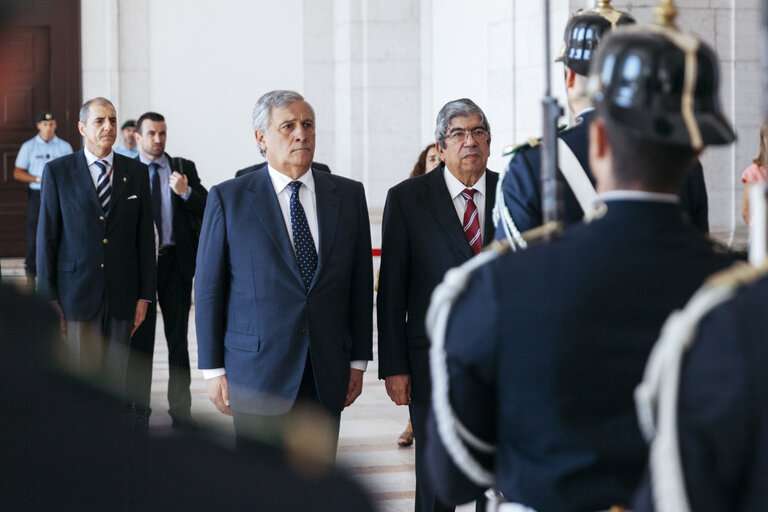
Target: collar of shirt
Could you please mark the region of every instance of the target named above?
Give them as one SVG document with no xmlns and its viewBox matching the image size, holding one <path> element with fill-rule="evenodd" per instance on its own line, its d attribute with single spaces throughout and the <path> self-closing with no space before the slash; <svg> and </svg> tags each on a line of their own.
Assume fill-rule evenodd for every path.
<svg viewBox="0 0 768 512">
<path fill-rule="evenodd" d="M 143 154 L 139 153 L 139 158 L 140 162 L 148 166 L 152 163 L 157 163 L 161 168 L 165 168 L 169 167 L 169 163 L 166 154 L 164 154 L 160 157 L 153 161 L 147 158 L 145 158 Z"/>
<path fill-rule="evenodd" d="M 674 194 L 661 193 L 644 191 L 630 190 L 614 190 L 598 194 L 597 200 L 605 202 L 606 201 L 620 200 L 641 201 L 657 202 L 679 204 L 680 202 L 680 197 Z"/>
<path fill-rule="evenodd" d="M 315 187 L 313 174 L 311 168 L 301 176 L 298 180 L 294 180 L 288 176 L 281 173 L 268 165 L 268 172 L 276 194 L 279 195 L 284 189 L 288 188 L 290 183 L 293 181 L 300 181 L 305 188 L 314 195 Z"/>
<path fill-rule="evenodd" d="M 49 144 L 55 142 L 57 138 L 57 136 L 55 135 L 48 141 L 46 141 L 41 137 L 39 133 L 38 134 L 36 137 L 37 141 L 40 143 L 45 144 Z"/>
<path fill-rule="evenodd" d="M 586 114 L 595 110 L 595 108 L 593 107 L 588 107 L 582 110 L 578 113 L 574 115 L 574 119 L 577 119 L 584 116 Z"/>
<path fill-rule="evenodd" d="M 484 196 L 486 191 L 486 173 L 484 172 L 478 180 L 472 187 L 468 187 L 462 183 L 445 167 L 444 172 L 444 176 L 447 188 L 452 199 L 456 198 L 467 188 L 474 188 L 476 192 Z"/>
<path fill-rule="evenodd" d="M 98 160 L 106 160 L 110 167 L 113 167 L 114 153 L 112 150 L 107 156 L 103 158 L 99 158 L 94 155 L 85 147 L 83 149 L 87 164 L 89 168 Z"/>
</svg>

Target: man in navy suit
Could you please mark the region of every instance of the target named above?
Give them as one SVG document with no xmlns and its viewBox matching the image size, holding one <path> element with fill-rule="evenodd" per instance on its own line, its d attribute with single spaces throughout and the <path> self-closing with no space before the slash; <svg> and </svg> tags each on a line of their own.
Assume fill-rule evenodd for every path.
<svg viewBox="0 0 768 512">
<path fill-rule="evenodd" d="M 277 431 L 298 400 L 318 404 L 331 414 L 334 429 L 333 444 L 337 441 L 340 412 L 361 394 L 363 373 L 372 355 L 372 319 L 373 285 L 370 229 L 364 189 L 359 182 L 311 169 L 315 143 L 315 118 L 313 108 L 294 91 L 272 91 L 262 96 L 254 106 L 253 119 L 256 140 L 269 166 L 213 187 L 208 196 L 198 254 L 195 288 L 199 368 L 204 370 L 210 400 L 224 413 L 233 415 L 238 441 L 243 441 L 252 429 L 268 436 Z"/>
<path fill-rule="evenodd" d="M 587 152 L 589 127 L 594 117 L 594 109 L 586 93 L 587 78 L 590 63 L 601 40 L 617 27 L 635 23 L 634 18 L 627 12 L 615 10 L 611 6 L 579 11 L 571 17 L 566 26 L 562 53 L 556 60 L 564 63 L 564 83 L 569 107 L 575 118 L 573 124 L 558 134 L 578 163 L 578 172 L 584 173 L 593 187 L 596 179 L 590 168 Z M 541 225 L 543 221 L 541 202 L 541 150 L 538 139 L 529 139 L 526 143 L 516 146 L 503 180 L 504 202 L 518 230 L 523 232 Z M 707 193 L 701 163 L 696 159 L 677 192 L 681 198 L 680 205 L 690 221 L 705 233 L 709 231 Z M 563 181 L 562 207 L 562 217 L 566 224 L 579 223 L 583 218 L 584 212 L 571 186 Z M 499 223 L 496 232 L 496 239 L 506 239 L 505 231 Z M 561 162 L 570 156 L 561 151 Z"/>
<path fill-rule="evenodd" d="M 471 100 L 464 98 L 446 103 L 438 114 L 435 128 L 436 147 L 444 162 L 427 174 L 406 180 L 389 190 L 384 211 L 382 230 L 382 256 L 377 305 L 379 336 L 379 377 L 384 379 L 389 397 L 398 405 L 409 405 L 416 444 L 416 511 L 446 510 L 445 506 L 438 502 L 425 480 L 425 430 L 430 398 L 430 380 L 428 362 L 429 341 L 425 332 L 425 317 L 431 294 L 448 269 L 462 264 L 493 240 L 494 229 L 491 211 L 494 204 L 498 174 L 487 169 L 491 138 L 489 122 L 481 109 Z M 482 323 L 483 314 L 476 319 Z"/>
<path fill-rule="evenodd" d="M 600 510 L 629 505 L 647 462 L 647 451 L 637 420 L 632 393 L 642 377 L 647 357 L 669 312 L 682 307 L 707 276 L 733 263 L 730 255 L 718 254 L 707 239 L 683 218 L 676 193 L 684 175 L 705 145 L 728 144 L 736 138 L 719 109 L 717 61 L 713 51 L 692 36 L 666 28 L 618 30 L 600 45 L 590 81 L 597 110 L 589 132 L 589 156 L 599 195 L 589 222 L 572 226 L 549 243 L 502 255 L 467 276 L 466 289 L 451 308 L 445 339 L 445 357 L 435 358 L 436 377 L 448 379 L 448 388 L 432 403 L 451 406 L 433 408 L 440 428 L 432 422 L 427 442 L 430 474 L 440 496 L 452 504 L 470 500 L 492 483 L 510 502 L 537 510 Z M 696 42 L 695 69 L 705 70 L 698 80 L 683 80 L 690 53 L 677 45 L 683 40 Z M 464 446 L 483 467 L 472 466 L 459 456 L 467 431 L 475 437 Z M 695 112 L 684 101 L 694 96 L 706 106 Z M 459 432 L 451 418 L 456 418 L 467 430 Z"/>
<path fill-rule="evenodd" d="M 114 106 L 106 98 L 95 98 L 86 102 L 80 109 L 78 128 L 85 139 L 85 149 L 46 163 L 42 182 L 41 209 L 37 234 L 38 289 L 52 301 L 60 316 L 73 363 L 92 359 L 93 353 L 86 353 L 84 343 L 94 333 L 102 335 L 106 341 L 103 363 L 121 389 L 124 385 L 127 350 L 131 335 L 143 321 L 149 304 L 155 300 L 155 252 L 147 168 L 141 163 L 113 152 L 117 122 Z"/>
</svg>

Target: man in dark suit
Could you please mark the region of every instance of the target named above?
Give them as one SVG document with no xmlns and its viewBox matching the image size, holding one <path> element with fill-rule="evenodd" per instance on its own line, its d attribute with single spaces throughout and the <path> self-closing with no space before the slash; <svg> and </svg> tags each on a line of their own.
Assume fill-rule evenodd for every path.
<svg viewBox="0 0 768 512">
<path fill-rule="evenodd" d="M 331 436 L 335 448 L 341 409 L 352 404 L 362 389 L 362 377 L 368 360 L 372 359 L 372 317 L 373 285 L 370 229 L 364 190 L 361 183 L 310 169 L 315 145 L 315 120 L 313 108 L 294 91 L 272 91 L 259 98 L 253 113 L 255 136 L 269 166 L 213 187 L 209 194 L 200 241 L 195 288 L 199 367 L 204 370 L 210 400 L 224 413 L 233 414 L 237 439 L 244 440 L 250 430 L 278 432 L 297 400 L 318 404 L 332 416 L 334 432 Z"/>
<path fill-rule="evenodd" d="M 165 151 L 167 129 L 164 117 L 156 112 L 147 112 L 141 116 L 136 124 L 135 136 L 140 154 L 137 159 L 148 167 L 154 221 L 158 236 L 157 284 L 158 302 L 163 314 L 163 322 L 169 357 L 169 375 L 168 392 L 169 412 L 175 428 L 188 429 L 196 427 L 191 419 L 190 368 L 188 348 L 188 321 L 199 234 L 208 191 L 201 184 L 194 162 L 181 158 L 171 158 Z M 133 381 L 142 429 L 146 424 L 150 412 L 149 405 L 157 308 L 149 308 L 146 320 L 133 337 L 131 365 Z"/>
<path fill-rule="evenodd" d="M 471 100 L 464 98 L 447 103 L 438 113 L 435 133 L 437 149 L 444 161 L 434 171 L 405 181 L 390 189 L 385 205 L 382 228 L 382 254 L 377 303 L 379 338 L 379 377 L 384 379 L 388 395 L 398 405 L 409 405 L 416 444 L 416 511 L 445 510 L 425 482 L 424 465 L 425 427 L 430 398 L 430 379 L 428 365 L 429 341 L 425 332 L 425 317 L 431 294 L 447 270 L 461 264 L 479 252 L 483 244 L 493 240 L 494 229 L 491 212 L 494 202 L 498 174 L 485 169 L 490 152 L 490 127 L 484 112 Z"/>
<path fill-rule="evenodd" d="M 454 504 L 470 500 L 491 484 L 509 501 L 536 510 L 605 510 L 614 505 L 628 507 L 646 464 L 647 452 L 637 421 L 632 392 L 642 378 L 645 362 L 668 314 L 683 305 L 708 275 L 731 264 L 731 256 L 716 253 L 711 243 L 695 228 L 684 221 L 676 193 L 684 174 L 706 144 L 728 144 L 736 138 L 719 110 L 717 60 L 706 44 L 697 41 L 696 69 L 708 70 L 707 78 L 678 89 L 670 85 L 683 83 L 686 55 L 673 28 L 618 30 L 600 45 L 591 80 L 597 111 L 589 133 L 591 167 L 597 179 L 599 207 L 588 222 L 572 226 L 552 242 L 500 256 L 467 276 L 466 289 L 451 308 L 445 338 L 432 341 L 446 351 L 433 377 L 448 381 L 433 410 L 440 425 L 431 424 L 428 451 L 430 475 L 441 497 Z M 483 466 L 472 466 L 458 456 L 466 431 L 460 434 L 450 418 L 455 418 L 475 437 L 467 450 Z M 681 105 L 694 94 L 707 106 L 695 114 Z M 628 78 L 625 69 L 638 70 Z"/>
<path fill-rule="evenodd" d="M 105 337 L 104 369 L 110 372 L 122 389 L 127 361 L 127 351 L 131 335 L 144 320 L 148 306 L 155 298 L 156 274 L 152 215 L 147 168 L 141 163 L 114 153 L 112 149 L 116 134 L 116 114 L 111 102 L 104 98 L 95 98 L 85 103 L 80 110 L 79 132 L 85 137 L 85 148 L 79 152 L 59 158 L 46 164 L 42 183 L 41 208 L 37 238 L 37 265 L 40 292 L 51 300 L 59 311 L 73 361 L 89 358 L 94 354 L 81 353 L 82 343 L 92 331 Z"/>
<path fill-rule="evenodd" d="M 243 175 L 248 174 L 255 171 L 267 167 L 267 161 L 239 170 L 235 173 L 235 177 L 239 177 Z M 311 162 L 311 168 L 320 171 L 331 173 L 329 166 L 325 164 L 317 162 Z"/>
<path fill-rule="evenodd" d="M 560 152 L 560 165 L 570 165 L 566 160 L 572 160 L 576 171 L 585 175 L 594 188 L 595 178 L 590 168 L 587 152 L 589 127 L 594 117 L 594 109 L 589 98 L 585 94 L 590 63 L 600 40 L 616 27 L 636 23 L 629 13 L 613 9 L 609 7 L 579 11 L 570 18 L 565 30 L 563 49 L 557 60 L 564 63 L 564 79 L 568 105 L 575 117 L 574 124 L 559 132 L 558 136 L 570 150 Z M 517 229 L 521 232 L 540 226 L 543 221 L 541 194 L 541 150 L 538 139 L 530 139 L 525 143 L 517 146 L 511 150 L 513 155 L 503 179 L 504 203 Z M 680 205 L 690 221 L 704 233 L 709 232 L 707 195 L 701 163 L 697 159 L 685 176 L 678 192 L 681 198 Z M 584 218 L 584 212 L 571 186 L 564 180 L 562 171 L 557 171 L 562 182 L 562 218 L 566 224 L 578 223 Z M 505 239 L 507 235 L 500 221 L 495 234 L 497 239 Z"/>
</svg>

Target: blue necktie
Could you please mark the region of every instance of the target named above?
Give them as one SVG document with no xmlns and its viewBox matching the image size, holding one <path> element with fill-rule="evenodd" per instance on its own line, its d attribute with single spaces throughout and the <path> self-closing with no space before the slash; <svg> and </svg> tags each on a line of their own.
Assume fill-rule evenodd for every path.
<svg viewBox="0 0 768 512">
<path fill-rule="evenodd" d="M 110 173 L 106 171 L 109 167 L 108 161 L 98 160 L 94 162 L 100 171 L 97 181 L 96 189 L 99 200 L 105 214 L 108 212 L 110 204 L 111 190 Z"/>
<path fill-rule="evenodd" d="M 290 213 L 295 254 L 298 264 L 301 276 L 306 288 L 309 289 L 311 283 L 317 268 L 318 257 L 313 238 L 309 228 L 304 209 L 299 198 L 299 190 L 302 184 L 300 181 L 292 181 L 289 185 L 291 189 L 290 206 Z"/>
<path fill-rule="evenodd" d="M 149 168 L 150 168 L 151 186 L 151 201 L 153 214 L 153 218 L 157 228 L 159 245 L 162 246 L 163 237 L 162 234 L 162 194 L 160 181 L 159 170 L 160 165 L 155 162 L 151 162 Z"/>
</svg>

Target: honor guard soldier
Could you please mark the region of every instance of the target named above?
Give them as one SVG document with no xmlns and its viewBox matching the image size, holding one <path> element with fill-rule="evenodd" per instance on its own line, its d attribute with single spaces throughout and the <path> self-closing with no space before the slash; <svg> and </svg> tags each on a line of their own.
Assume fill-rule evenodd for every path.
<svg viewBox="0 0 768 512">
<path fill-rule="evenodd" d="M 629 13 L 613 9 L 608 1 L 602 0 L 593 9 L 577 11 L 570 19 L 565 30 L 563 47 L 556 61 L 563 61 L 565 86 L 569 108 L 576 119 L 573 125 L 560 131 L 558 137 L 559 169 L 568 186 L 563 187 L 563 206 L 561 214 L 566 225 L 580 222 L 595 196 L 594 187 L 595 179 L 587 156 L 589 127 L 594 116 L 594 110 L 585 92 L 589 66 L 600 41 L 612 30 L 620 26 L 636 23 Z M 499 220 L 496 231 L 496 239 L 506 239 L 514 229 L 523 232 L 541 225 L 543 221 L 540 172 L 541 158 L 539 139 L 532 138 L 508 151 L 512 156 L 505 174 L 501 176 L 495 215 Z M 680 188 L 681 206 L 690 220 L 704 232 L 709 231 L 707 197 L 701 164 L 696 159 Z"/>
<path fill-rule="evenodd" d="M 54 159 L 72 153 L 72 148 L 70 144 L 55 135 L 57 124 L 54 114 L 49 111 L 44 111 L 38 115 L 36 126 L 39 134 L 27 141 L 21 146 L 15 162 L 14 179 L 27 184 L 28 200 L 26 230 L 27 249 L 25 259 L 25 263 L 27 278 L 33 281 L 36 276 L 36 233 L 40 208 L 40 194 L 43 171 L 45 164 Z"/>
<path fill-rule="evenodd" d="M 732 257 L 717 253 L 701 232 L 684 220 L 676 193 L 683 178 L 705 145 L 732 143 L 735 137 L 719 106 L 717 60 L 711 49 L 693 36 L 670 28 L 666 25 L 622 27 L 600 44 L 588 86 L 597 108 L 589 128 L 589 156 L 599 195 L 590 222 L 574 225 L 549 242 L 495 257 L 490 249 L 458 269 L 451 270 L 433 296 L 427 324 L 432 338 L 433 415 L 427 449 L 431 480 L 439 497 L 449 504 L 472 500 L 483 487 L 494 485 L 508 503 L 500 504 L 500 511 L 598 511 L 628 506 L 644 472 L 648 453 L 638 426 L 632 391 L 641 380 L 648 355 L 669 312 L 681 307 L 708 276 L 732 264 Z"/>
</svg>

